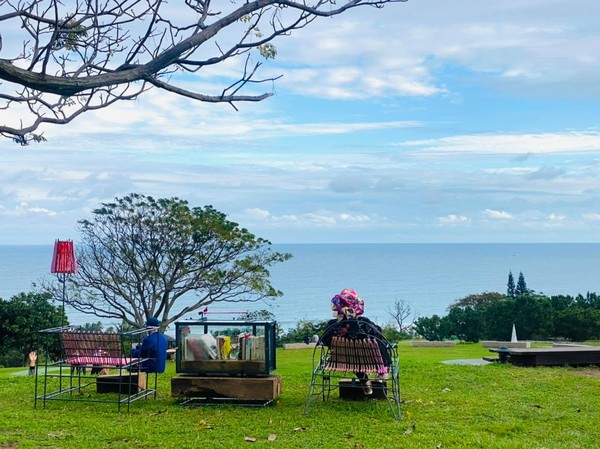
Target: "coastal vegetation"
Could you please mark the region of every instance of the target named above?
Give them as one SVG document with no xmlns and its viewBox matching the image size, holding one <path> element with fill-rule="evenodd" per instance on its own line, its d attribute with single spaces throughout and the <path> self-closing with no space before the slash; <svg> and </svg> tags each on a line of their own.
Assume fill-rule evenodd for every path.
<svg viewBox="0 0 600 449">
<path fill-rule="evenodd" d="M 563 339 L 573 341 L 582 341 L 600 338 L 600 294 L 589 292 L 585 295 L 579 294 L 575 296 L 565 295 L 546 296 L 528 288 L 523 274 L 520 273 L 516 286 L 512 273 L 509 273 L 506 294 L 491 292 L 470 295 L 455 302 L 448 309 L 448 314 L 441 317 L 437 315 L 418 318 L 414 323 L 414 331 L 425 339 L 434 340 L 456 339 L 472 342 L 483 340 L 510 340 L 513 323 L 517 331 L 519 339 L 532 340 Z"/>
<path fill-rule="evenodd" d="M 417 318 L 412 325 L 407 325 L 401 330 L 395 322 L 382 323 L 383 335 L 390 341 L 398 342 L 417 337 L 433 340 L 455 339 L 470 342 L 485 340 L 510 340 L 513 323 L 518 331 L 519 340 L 550 340 L 563 339 L 580 342 L 600 338 L 600 296 L 595 293 L 574 296 L 562 295 L 547 297 L 533 292 L 512 298 L 507 295 L 489 292 L 470 295 L 452 304 L 447 315 Z M 23 366 L 26 362 L 26 355 L 39 346 L 37 330 L 58 326 L 64 323 L 61 308 L 53 305 L 51 296 L 47 293 L 20 293 L 7 301 L 0 298 L 0 366 Z M 284 330 L 278 323 L 276 330 L 278 346 L 304 341 L 322 333 L 328 320 L 318 321 L 299 320 L 294 328 Z M 117 323 L 109 328 L 104 329 L 101 322 L 86 323 L 83 327 L 90 330 L 120 330 L 132 327 L 125 322 Z M 249 318 L 276 320 L 276 315 L 266 310 L 250 312 Z"/>
</svg>

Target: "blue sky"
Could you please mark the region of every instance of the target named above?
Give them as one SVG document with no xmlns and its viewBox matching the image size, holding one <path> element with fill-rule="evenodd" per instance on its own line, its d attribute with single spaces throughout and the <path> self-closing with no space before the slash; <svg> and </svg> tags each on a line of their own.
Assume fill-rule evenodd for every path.
<svg viewBox="0 0 600 449">
<path fill-rule="evenodd" d="M 320 20 L 276 42 L 278 57 L 262 66 L 262 76 L 284 75 L 273 87 L 275 95 L 260 103 L 239 104 L 239 112 L 226 105 L 199 104 L 154 90 L 137 100 L 84 116 L 69 125 L 44 130 L 49 142 L 22 147 L 0 140 L 0 244 L 48 244 L 59 238 L 77 238 L 76 223 L 102 202 L 134 192 L 160 197 L 181 197 L 195 206 L 210 204 L 259 236 L 277 242 L 598 242 L 600 215 L 600 1 L 509 0 L 501 2 L 412 0 L 382 9 L 358 8 L 334 19 Z M 217 92 L 232 81 L 238 67 L 229 63 L 184 80 Z M 0 111 L 1 118 L 11 111 Z"/>
</svg>

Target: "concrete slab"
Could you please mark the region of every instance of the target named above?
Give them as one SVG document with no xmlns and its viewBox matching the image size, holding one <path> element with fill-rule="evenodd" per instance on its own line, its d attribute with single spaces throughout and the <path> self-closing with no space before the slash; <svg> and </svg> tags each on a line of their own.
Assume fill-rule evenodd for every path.
<svg viewBox="0 0 600 449">
<path fill-rule="evenodd" d="M 316 343 L 312 342 L 307 344 L 305 343 L 294 343 L 284 344 L 284 346 L 283 346 L 285 350 L 289 350 L 310 349 L 314 349 L 316 345 Z"/>
<path fill-rule="evenodd" d="M 454 347 L 456 346 L 456 342 L 452 341 L 411 341 L 410 344 L 411 347 Z"/>
<path fill-rule="evenodd" d="M 450 365 L 458 365 L 479 366 L 484 366 L 489 364 L 493 362 L 491 362 L 483 359 L 458 359 L 454 360 L 447 360 L 442 362 L 442 363 Z"/>
<path fill-rule="evenodd" d="M 531 344 L 529 341 L 519 341 L 515 342 L 507 341 L 482 341 L 481 343 L 483 347 L 488 348 L 497 348 L 501 347 L 510 348 L 530 348 Z"/>
</svg>

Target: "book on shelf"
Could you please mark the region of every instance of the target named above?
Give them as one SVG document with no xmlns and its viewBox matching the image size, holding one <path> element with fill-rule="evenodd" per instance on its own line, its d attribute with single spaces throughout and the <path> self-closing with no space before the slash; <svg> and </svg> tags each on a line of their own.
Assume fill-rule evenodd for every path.
<svg viewBox="0 0 600 449">
<path fill-rule="evenodd" d="M 238 337 L 238 348 L 239 346 L 238 360 L 265 360 L 265 349 L 264 336 L 258 336 L 246 334 L 240 334 Z"/>
</svg>

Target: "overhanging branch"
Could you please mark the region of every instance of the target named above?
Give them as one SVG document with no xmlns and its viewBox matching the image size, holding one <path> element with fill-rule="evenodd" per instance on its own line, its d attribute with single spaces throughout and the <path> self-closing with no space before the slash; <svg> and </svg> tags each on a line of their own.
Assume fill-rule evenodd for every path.
<svg viewBox="0 0 600 449">
<path fill-rule="evenodd" d="M 119 100 L 132 100 L 151 86 L 193 100 L 215 103 L 259 102 L 271 96 L 272 92 L 250 95 L 239 92 L 251 83 L 275 82 L 279 77 L 259 78 L 255 76 L 260 63 L 248 71 L 248 55 L 253 54 L 267 59 L 275 57 L 276 51 L 272 43 L 278 36 L 286 35 L 311 23 L 315 18 L 336 16 L 359 6 L 380 6 L 408 0 L 317 0 L 300 2 L 291 0 L 258 0 L 240 3 L 220 3 L 221 11 L 211 10 L 211 1 L 188 1 L 175 7 L 162 0 L 104 0 L 100 2 L 63 2 L 59 0 L 29 0 L 25 3 L 0 0 L 0 46 L 4 54 L 0 62 L 0 112 L 6 111 L 6 120 L 0 114 L 0 134 L 25 144 L 40 137 L 33 133 L 43 124 L 66 124 L 87 111 L 107 107 Z M 177 86 L 165 77 L 179 71 L 195 72 L 205 67 L 235 59 L 247 55 L 240 78 L 217 94 Z M 1 40 L 6 29 L 11 36 L 21 34 L 22 47 L 15 41 L 9 46 Z M 5 48 L 11 48 L 16 54 L 8 54 Z M 187 14 L 182 14 L 181 7 L 187 8 Z M 14 108 L 21 116 L 10 113 Z M 11 93 L 12 86 L 18 86 L 17 90 Z"/>
</svg>

